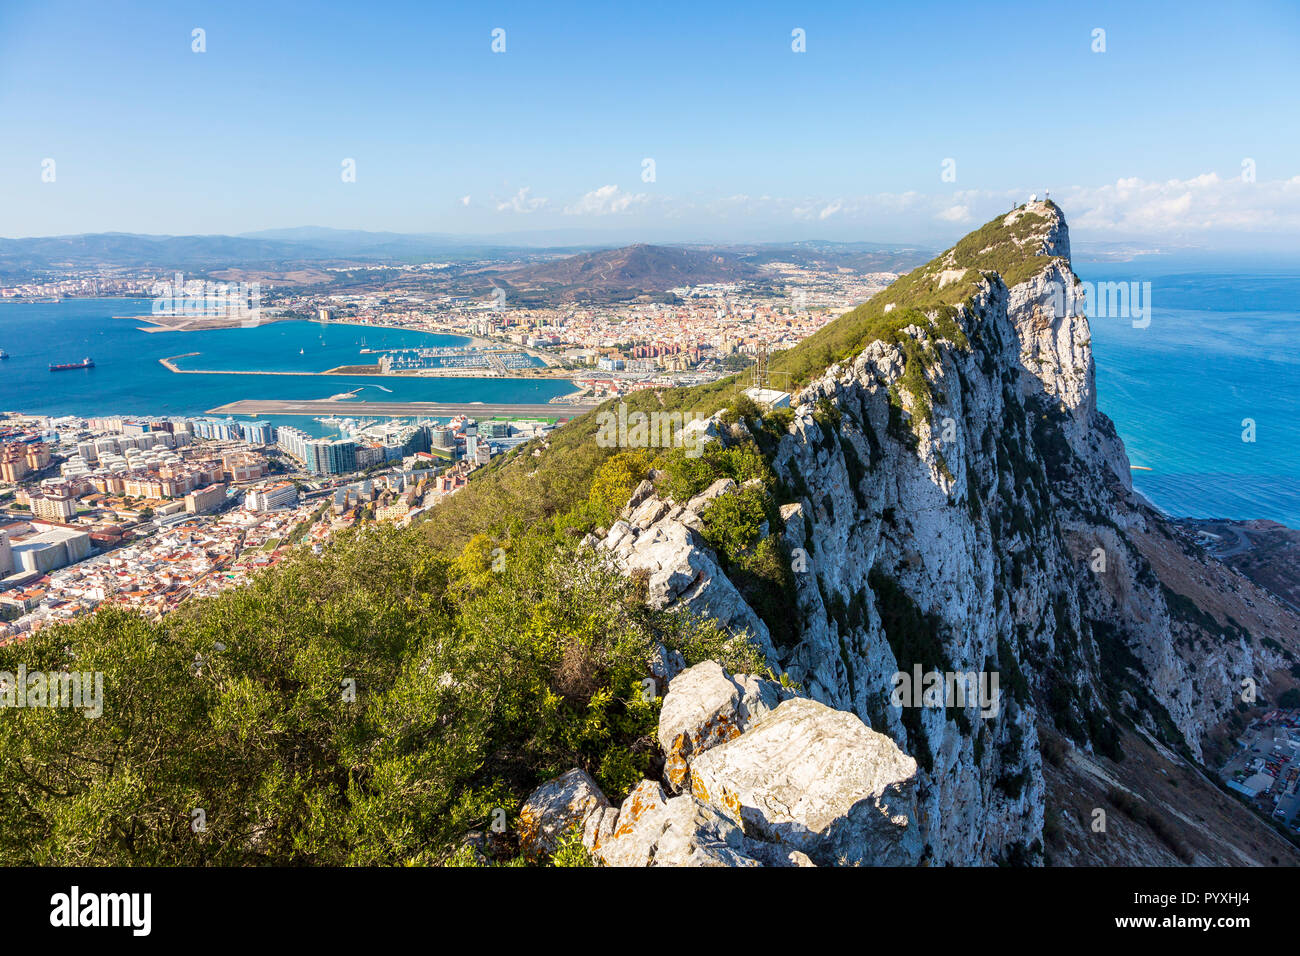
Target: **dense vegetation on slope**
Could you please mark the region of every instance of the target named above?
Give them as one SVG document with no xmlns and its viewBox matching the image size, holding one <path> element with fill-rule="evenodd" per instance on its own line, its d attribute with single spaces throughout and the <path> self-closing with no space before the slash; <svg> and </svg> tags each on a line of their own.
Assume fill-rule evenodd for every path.
<svg viewBox="0 0 1300 956">
<path fill-rule="evenodd" d="M 71 709 L 13 709 L 0 713 L 0 864 L 396 864 L 445 862 L 468 831 L 484 829 L 496 807 L 512 815 L 532 787 L 574 766 L 585 768 L 615 800 L 644 776 L 655 776 L 658 699 L 642 693 L 656 643 L 681 651 L 689 662 L 712 657 L 751 671 L 760 664 L 747 645 L 730 641 L 711 624 L 647 610 L 634 583 L 542 535 L 516 537 L 501 548 L 479 538 L 451 560 L 437 554 L 415 532 L 373 527 L 348 532 L 318 557 L 304 551 L 240 589 L 188 605 L 158 625 L 115 609 L 41 632 L 19 645 L 0 648 L 0 671 L 101 671 L 105 706 L 98 720 Z M 496 841 L 502 859 L 515 854 L 508 832 Z"/>
</svg>

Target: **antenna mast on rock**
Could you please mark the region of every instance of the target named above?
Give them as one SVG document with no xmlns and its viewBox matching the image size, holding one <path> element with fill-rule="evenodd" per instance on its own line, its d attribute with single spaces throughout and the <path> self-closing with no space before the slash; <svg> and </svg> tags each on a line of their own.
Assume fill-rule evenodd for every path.
<svg viewBox="0 0 1300 956">
<path fill-rule="evenodd" d="M 759 344 L 759 349 L 756 355 L 752 378 L 754 387 L 758 388 L 762 388 L 766 387 L 767 373 L 767 349 L 766 342 Z"/>
<path fill-rule="evenodd" d="M 772 377 L 790 379 L 791 373 L 786 372 L 773 372 L 770 368 L 770 358 L 767 343 L 763 342 L 759 345 L 751 377 L 754 387 L 764 389 L 772 389 Z"/>
</svg>

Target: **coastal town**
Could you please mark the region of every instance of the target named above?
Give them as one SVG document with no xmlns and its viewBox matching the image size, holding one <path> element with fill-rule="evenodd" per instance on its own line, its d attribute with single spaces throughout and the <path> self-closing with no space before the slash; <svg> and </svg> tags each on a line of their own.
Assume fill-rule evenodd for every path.
<svg viewBox="0 0 1300 956">
<path fill-rule="evenodd" d="M 897 276 L 887 272 L 851 275 L 778 264 L 769 270 L 784 294 L 773 297 L 769 287 L 738 283 L 712 283 L 673 288 L 668 294 L 672 301 L 636 301 L 598 305 L 562 304 L 539 307 L 511 307 L 508 300 L 444 295 L 428 299 L 385 292 L 286 294 L 279 305 L 292 313 L 310 311 L 331 321 L 467 336 L 484 344 L 513 346 L 541 360 L 541 369 L 518 364 L 507 372 L 485 369 L 486 374 L 566 375 L 583 394 L 601 396 L 650 387 L 698 384 L 744 368 L 761 354 L 790 348 L 836 317 L 885 287 Z M 392 374 L 413 370 L 409 362 L 389 361 L 381 371 Z"/>
<path fill-rule="evenodd" d="M 249 311 L 248 285 L 148 272 L 67 277 L 0 287 L 0 301 L 58 301 L 66 297 L 137 296 L 166 304 L 138 318 L 153 328 L 194 330 L 297 320 L 465 336 L 468 345 L 450 348 L 363 349 L 354 365 L 318 371 L 355 375 L 456 376 L 569 379 L 575 388 L 574 400 L 601 398 L 636 390 L 703 383 L 749 366 L 761 355 L 789 348 L 889 284 L 898 274 L 887 271 L 866 272 L 778 261 L 762 265 L 755 279 L 678 285 L 659 295 L 600 303 L 554 301 L 538 305 L 514 301 L 499 286 L 474 294 L 429 284 L 428 275 L 450 264 L 429 263 L 419 267 L 375 267 L 364 270 L 364 280 L 337 289 L 332 282 L 304 286 L 259 279 L 256 311 Z M 172 371 L 196 371 L 173 363 Z"/>
<path fill-rule="evenodd" d="M 132 297 L 152 300 L 142 328 L 199 330 L 294 320 L 460 336 L 468 342 L 450 347 L 359 348 L 356 364 L 319 373 L 385 376 L 547 377 L 569 379 L 574 389 L 546 406 L 463 406 L 391 418 L 405 407 L 353 402 L 354 392 L 307 404 L 237 402 L 193 417 L 6 415 L 0 422 L 0 644 L 18 639 L 42 627 L 116 604 L 157 618 L 190 597 L 214 594 L 281 560 L 293 547 L 319 548 L 332 534 L 363 521 L 407 523 L 464 485 L 471 471 L 603 399 L 643 389 L 694 385 L 745 369 L 768 352 L 788 348 L 891 282 L 895 274 L 774 261 L 737 280 L 684 283 L 661 293 L 603 302 L 515 300 L 497 287 L 470 295 L 444 281 L 450 273 L 471 273 L 489 263 L 441 263 L 324 270 L 325 281 L 303 285 L 263 276 L 253 285 L 190 277 L 151 270 L 83 269 L 0 287 L 0 301 L 55 302 L 71 298 L 122 297 L 121 315 L 142 310 Z M 181 354 L 161 363 L 175 374 L 206 374 Z M 329 437 L 308 434 L 303 415 L 312 415 Z M 274 424 L 261 415 L 297 415 Z"/>
<path fill-rule="evenodd" d="M 190 597 L 216 594 L 281 561 L 292 547 L 320 548 L 332 534 L 361 522 L 405 524 L 464 486 L 471 472 L 501 453 L 553 429 L 553 420 L 475 420 L 462 415 L 447 421 L 345 419 L 329 421 L 332 437 L 314 437 L 298 427 L 226 418 L 54 417 L 9 414 L 0 418 L 0 644 L 20 639 L 49 624 L 69 620 L 105 606 L 126 606 L 156 619 Z"/>
</svg>

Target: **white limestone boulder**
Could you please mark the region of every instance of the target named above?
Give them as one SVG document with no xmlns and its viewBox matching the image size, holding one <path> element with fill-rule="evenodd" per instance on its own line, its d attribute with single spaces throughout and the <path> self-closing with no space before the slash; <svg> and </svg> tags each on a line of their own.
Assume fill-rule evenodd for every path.
<svg viewBox="0 0 1300 956">
<path fill-rule="evenodd" d="M 692 795 L 741 824 L 748 836 L 803 852 L 819 865 L 915 865 L 923 850 L 916 824 L 914 785 L 917 771 L 915 760 L 901 751 L 893 740 L 868 728 L 857 716 L 797 697 L 784 702 L 747 732 L 695 756 L 690 765 Z"/>
<path fill-rule="evenodd" d="M 629 795 L 620 809 L 617 826 L 596 848 L 595 856 L 607 866 L 745 867 L 768 866 L 811 866 L 811 861 L 804 855 L 780 846 L 764 844 L 748 839 L 738 825 L 726 815 L 686 794 L 668 799 L 658 783 L 645 779 Z"/>
<path fill-rule="evenodd" d="M 712 747 L 737 737 L 772 711 L 781 700 L 781 688 L 772 682 L 748 675 L 728 675 L 716 661 L 705 661 L 683 671 L 672 679 L 661 709 L 658 728 L 658 741 L 666 756 L 665 779 L 672 790 L 679 790 L 688 785 L 689 765 L 694 757 Z"/>
<path fill-rule="evenodd" d="M 599 546 L 619 570 L 628 575 L 639 572 L 644 575 L 647 603 L 655 609 L 682 610 L 715 620 L 734 634 L 748 633 L 758 648 L 769 660 L 775 657 L 769 630 L 718 565 L 716 557 L 699 535 L 700 522 L 697 514 L 652 496 L 641 502 L 630 514 L 630 519 L 615 521 Z"/>
<path fill-rule="evenodd" d="M 657 643 L 648 663 L 651 673 L 658 683 L 662 685 L 664 690 L 671 681 L 686 668 L 685 659 L 679 651 L 669 649 L 663 644 Z"/>
<path fill-rule="evenodd" d="M 576 826 L 581 832 L 583 845 L 590 850 L 613 830 L 617 812 L 592 778 L 582 770 L 576 768 L 543 784 L 531 793 L 521 809 L 518 823 L 521 849 L 529 859 L 538 859 L 554 853 L 563 837 Z"/>
</svg>

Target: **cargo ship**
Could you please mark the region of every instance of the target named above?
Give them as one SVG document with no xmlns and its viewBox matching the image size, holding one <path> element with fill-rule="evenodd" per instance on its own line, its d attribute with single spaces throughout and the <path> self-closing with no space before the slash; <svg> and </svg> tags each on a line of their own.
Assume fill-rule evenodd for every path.
<svg viewBox="0 0 1300 956">
<path fill-rule="evenodd" d="M 94 363 L 92 359 L 87 357 L 81 363 L 59 364 L 50 363 L 49 368 L 51 372 L 56 371 L 94 368 Z"/>
</svg>

